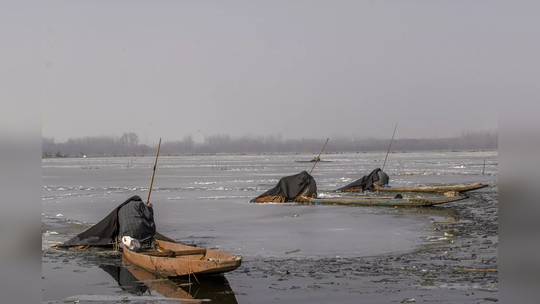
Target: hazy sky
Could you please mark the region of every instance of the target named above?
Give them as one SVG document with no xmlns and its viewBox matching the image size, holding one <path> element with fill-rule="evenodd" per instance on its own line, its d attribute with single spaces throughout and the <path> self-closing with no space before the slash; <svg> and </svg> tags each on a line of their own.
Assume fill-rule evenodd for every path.
<svg viewBox="0 0 540 304">
<path fill-rule="evenodd" d="M 109 135 L 119 136 L 125 132 L 136 132 L 143 143 L 153 144 L 159 136 L 166 140 L 180 139 L 191 133 L 198 142 L 208 135 L 280 135 L 284 138 L 353 136 L 390 138 L 396 121 L 400 124 L 395 138 L 455 136 L 464 130 L 496 130 L 498 126 L 498 108 L 501 67 L 510 65 L 501 61 L 502 53 L 509 50 L 500 40 L 520 25 L 507 26 L 508 7 L 489 1 L 300 1 L 72 1 L 47 1 L 44 7 L 45 20 L 41 42 L 43 73 L 42 135 L 62 141 L 70 137 Z"/>
</svg>

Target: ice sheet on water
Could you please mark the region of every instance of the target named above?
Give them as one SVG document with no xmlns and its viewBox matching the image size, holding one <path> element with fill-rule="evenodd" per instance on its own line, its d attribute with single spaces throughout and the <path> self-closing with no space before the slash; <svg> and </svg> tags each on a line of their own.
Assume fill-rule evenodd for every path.
<svg viewBox="0 0 540 304">
<path fill-rule="evenodd" d="M 416 226 L 426 221 L 420 216 L 408 216 L 395 220 L 395 210 L 331 206 L 303 206 L 296 204 L 250 204 L 249 200 L 272 188 L 282 177 L 296 174 L 303 170 L 311 170 L 312 164 L 298 164 L 293 161 L 300 158 L 311 159 L 311 154 L 302 155 L 244 156 L 237 155 L 217 156 L 164 157 L 164 167 L 159 167 L 156 173 L 152 195 L 158 229 L 167 232 L 169 237 L 181 238 L 192 235 L 204 235 L 214 237 L 206 240 L 210 246 L 221 245 L 225 248 L 236 248 L 241 244 L 246 245 L 243 254 L 255 256 L 279 256 L 303 243 L 300 254 L 307 255 L 335 255 L 333 247 L 353 255 L 375 254 L 414 247 L 416 241 L 427 234 Z M 142 197 L 147 194 L 153 158 L 136 159 L 141 168 L 125 169 L 128 158 L 106 158 L 93 160 L 91 165 L 107 167 L 107 178 L 103 178 L 103 170 L 86 170 L 81 174 L 72 174 L 80 170 L 75 162 L 65 158 L 44 162 L 42 169 L 43 196 L 42 201 L 42 212 L 54 215 L 59 213 L 66 214 L 66 218 L 80 222 L 96 223 L 109 213 L 113 206 L 135 194 Z M 462 153 L 429 153 L 402 153 L 389 155 L 385 170 L 390 175 L 392 187 L 481 182 L 496 186 L 498 182 L 498 154 L 494 152 Z M 317 182 L 320 197 L 329 197 L 343 194 L 329 192 L 370 173 L 375 168 L 383 165 L 384 153 L 324 155 L 325 159 L 333 162 L 317 164 L 312 174 Z M 327 235 L 332 229 L 343 229 L 343 238 Z M 211 170 L 217 161 L 228 168 L 241 170 Z M 395 236 L 396 230 L 402 233 L 404 229 L 411 230 L 410 237 Z M 375 229 L 381 239 L 374 239 L 372 234 L 366 233 Z M 57 231 L 62 238 L 64 231 L 49 227 L 44 230 Z M 481 175 L 484 157 L 486 161 L 485 175 Z M 322 244 L 320 240 L 329 240 L 330 244 Z M 453 168 L 462 165 L 466 168 Z M 367 243 L 371 246 L 361 246 Z"/>
</svg>

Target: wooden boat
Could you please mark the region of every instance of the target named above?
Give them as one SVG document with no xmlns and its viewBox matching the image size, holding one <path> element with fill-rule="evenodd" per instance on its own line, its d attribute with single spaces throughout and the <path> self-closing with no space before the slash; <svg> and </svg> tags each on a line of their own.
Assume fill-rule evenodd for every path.
<svg viewBox="0 0 540 304">
<path fill-rule="evenodd" d="M 236 256 L 217 251 L 158 240 L 158 244 L 163 250 L 163 252 L 135 252 L 125 248 L 123 250 L 124 257 L 130 262 L 159 276 L 166 277 L 173 277 L 189 275 L 193 274 L 198 275 L 215 274 L 227 272 L 237 269 L 241 265 L 242 259 L 240 256 Z"/>
<path fill-rule="evenodd" d="M 301 163 L 314 163 L 316 162 L 311 160 L 309 161 L 303 161 L 297 160 L 294 162 Z M 331 162 L 333 161 L 329 161 L 319 160 L 321 161 L 316 161 L 319 162 Z"/>
<path fill-rule="evenodd" d="M 322 198 L 303 198 L 299 201 L 301 204 L 316 205 L 330 205 L 353 206 L 377 206 L 400 207 L 420 207 L 429 206 L 462 200 L 469 197 L 467 195 L 459 194 L 461 195 L 446 197 L 423 197 L 405 198 L 383 197 L 344 197 Z"/>
<path fill-rule="evenodd" d="M 443 193 L 451 191 L 461 192 L 465 192 L 479 189 L 489 186 L 481 183 L 475 183 L 473 184 L 449 185 L 430 186 L 412 187 L 391 187 L 387 188 L 383 187 L 373 184 L 375 191 L 386 192 L 401 192 L 399 193 L 408 192 L 412 192 L 435 193 Z M 347 190 L 343 190 L 343 192 L 362 192 L 362 189 L 349 189 Z"/>
</svg>

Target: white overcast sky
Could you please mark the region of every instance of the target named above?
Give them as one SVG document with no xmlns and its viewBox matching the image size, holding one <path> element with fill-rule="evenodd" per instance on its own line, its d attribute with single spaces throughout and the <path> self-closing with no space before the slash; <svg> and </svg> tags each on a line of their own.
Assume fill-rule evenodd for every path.
<svg viewBox="0 0 540 304">
<path fill-rule="evenodd" d="M 396 121 L 400 123 L 395 138 L 414 138 L 456 136 L 465 130 L 498 130 L 498 104 L 507 92 L 502 92 L 501 83 L 509 79 L 506 74 L 512 67 L 511 60 L 538 51 L 538 42 L 528 42 L 534 49 L 516 50 L 516 41 L 538 31 L 533 16 L 538 5 L 518 11 L 511 6 L 492 1 L 78 1 L 45 1 L 43 8 L 44 24 L 40 31 L 42 87 L 42 135 L 60 141 L 73 137 L 108 135 L 120 136 L 123 132 L 136 132 L 142 142 L 180 139 L 191 133 L 198 142 L 208 135 L 279 135 L 285 138 L 348 136 L 390 138 Z M 528 70 L 520 74 L 527 82 Z"/>
</svg>

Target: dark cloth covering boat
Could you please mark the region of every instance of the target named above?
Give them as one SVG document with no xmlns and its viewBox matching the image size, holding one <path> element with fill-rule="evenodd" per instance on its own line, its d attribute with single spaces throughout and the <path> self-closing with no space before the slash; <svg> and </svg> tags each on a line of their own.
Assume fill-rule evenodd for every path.
<svg viewBox="0 0 540 304">
<path fill-rule="evenodd" d="M 124 206 L 131 202 L 138 202 L 142 203 L 142 199 L 138 196 L 132 196 L 121 204 L 102 220 L 90 228 L 57 247 L 86 246 L 110 246 L 116 242 L 120 229 L 119 210 Z M 155 223 L 153 226 L 153 231 L 148 231 L 144 234 L 155 234 Z M 153 225 L 153 217 L 145 220 L 150 221 Z M 152 229 L 152 225 L 150 225 L 148 229 Z"/>
<path fill-rule="evenodd" d="M 314 178 L 308 173 L 305 171 L 300 172 L 302 173 L 281 178 L 276 186 L 250 201 L 258 203 L 265 202 L 288 202 L 293 201 L 298 197 L 317 197 L 317 187 Z"/>
<path fill-rule="evenodd" d="M 118 242 L 121 243 L 121 238 L 124 236 L 129 236 L 138 240 L 142 244 L 149 244 L 153 241 L 156 230 L 156 226 L 154 220 L 154 215 L 153 206 L 150 204 L 147 205 L 140 200 L 133 200 L 120 208 L 118 212 L 119 230 L 118 238 L 119 238 Z"/>
<path fill-rule="evenodd" d="M 374 190 L 374 184 L 381 186 L 389 183 L 389 178 L 380 168 L 376 168 L 368 175 L 363 176 L 362 178 L 351 183 L 341 188 L 337 189 L 337 191 L 351 191 L 349 192 L 359 191 Z"/>
</svg>

